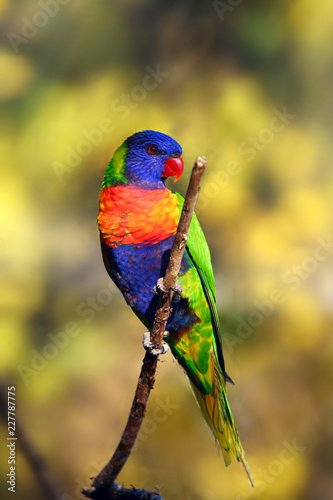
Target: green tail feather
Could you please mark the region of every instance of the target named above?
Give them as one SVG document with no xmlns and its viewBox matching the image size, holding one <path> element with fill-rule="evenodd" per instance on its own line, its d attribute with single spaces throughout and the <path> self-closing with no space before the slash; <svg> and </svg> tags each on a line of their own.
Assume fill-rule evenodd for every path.
<svg viewBox="0 0 333 500">
<path fill-rule="evenodd" d="M 241 463 L 246 473 L 252 487 L 253 483 L 250 469 L 246 459 L 245 453 L 242 447 L 234 420 L 233 419 L 229 404 L 227 400 L 224 382 L 217 366 L 215 369 L 215 383 L 211 394 L 205 394 L 200 391 L 197 386 L 191 382 L 192 389 L 205 419 L 213 433 L 221 448 L 226 466 L 230 464 L 233 456 Z"/>
</svg>

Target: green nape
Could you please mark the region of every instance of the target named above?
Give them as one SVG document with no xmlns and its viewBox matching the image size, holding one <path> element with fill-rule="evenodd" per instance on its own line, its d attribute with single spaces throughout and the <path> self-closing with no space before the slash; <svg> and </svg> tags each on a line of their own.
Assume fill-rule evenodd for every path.
<svg viewBox="0 0 333 500">
<path fill-rule="evenodd" d="M 126 173 L 126 158 L 128 150 L 128 146 L 126 140 L 122 144 L 115 152 L 112 159 L 108 165 L 105 174 L 102 185 L 102 189 L 106 187 L 122 184 L 127 184 Z"/>
</svg>

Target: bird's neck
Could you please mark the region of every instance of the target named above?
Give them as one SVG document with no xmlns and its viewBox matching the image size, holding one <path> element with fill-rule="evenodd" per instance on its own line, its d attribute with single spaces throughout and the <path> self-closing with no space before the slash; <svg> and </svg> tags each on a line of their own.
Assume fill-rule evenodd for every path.
<svg viewBox="0 0 333 500">
<path fill-rule="evenodd" d="M 114 247 L 124 244 L 132 244 L 137 245 L 150 244 L 154 244 L 175 234 L 179 217 L 179 201 L 176 195 L 167 189 L 144 189 L 133 186 L 113 186 L 102 189 L 100 196 L 100 208 L 98 220 L 101 235 L 107 245 Z"/>
</svg>

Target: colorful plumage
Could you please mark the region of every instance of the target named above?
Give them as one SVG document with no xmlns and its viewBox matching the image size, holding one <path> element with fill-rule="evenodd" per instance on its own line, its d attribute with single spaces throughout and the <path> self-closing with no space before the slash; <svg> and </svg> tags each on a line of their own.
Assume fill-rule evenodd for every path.
<svg viewBox="0 0 333 500">
<path fill-rule="evenodd" d="M 130 136 L 116 151 L 106 171 L 100 196 L 100 209 L 98 219 L 104 263 L 110 276 L 122 293 L 126 301 L 148 329 L 152 326 L 158 298 L 154 291 L 158 278 L 164 276 L 183 203 L 182 196 L 165 188 L 165 177 L 173 176 L 180 177 L 183 171 L 182 152 L 180 145 L 167 135 L 152 131 L 143 131 Z M 173 304 L 173 310 L 166 326 L 170 334 L 166 339 L 174 356 L 185 370 L 204 417 L 221 447 L 226 465 L 230 463 L 232 455 L 241 462 L 252 484 L 251 475 L 226 396 L 226 381 L 231 381 L 225 370 L 222 350 L 221 333 L 217 311 L 214 280 L 209 250 L 197 217 L 193 216 L 179 277 L 183 292 Z"/>
</svg>

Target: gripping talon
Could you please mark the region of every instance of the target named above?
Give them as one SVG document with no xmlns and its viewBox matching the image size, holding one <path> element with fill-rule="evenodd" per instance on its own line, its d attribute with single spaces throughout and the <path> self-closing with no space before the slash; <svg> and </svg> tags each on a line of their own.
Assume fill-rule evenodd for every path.
<svg viewBox="0 0 333 500">
<path fill-rule="evenodd" d="M 164 280 L 163 278 L 159 278 L 155 287 L 154 288 L 155 293 L 167 293 L 167 289 L 164 286 Z M 183 292 L 183 288 L 178 280 L 177 280 L 175 285 L 176 286 L 171 289 L 174 291 L 174 295 L 179 295 Z M 175 300 L 177 301 L 181 300 L 179 299 L 180 300 Z"/>
<path fill-rule="evenodd" d="M 176 304 L 180 302 L 182 297 L 181 296 L 182 291 L 183 293 L 183 288 L 178 280 L 177 280 L 174 288 L 172 288 L 173 292 L 172 303 Z"/>
<path fill-rule="evenodd" d="M 169 346 L 164 342 L 162 342 L 162 344 L 161 349 L 157 349 L 155 344 L 150 341 L 150 332 L 148 331 L 144 333 L 143 338 L 143 345 L 144 349 L 154 356 L 158 356 L 160 354 L 164 354 L 169 350 Z M 169 336 L 169 332 L 164 332 L 163 338 Z"/>
<path fill-rule="evenodd" d="M 179 281 L 177 280 L 174 288 L 171 289 L 175 292 L 175 293 L 180 295 L 183 291 L 183 288 Z"/>
<path fill-rule="evenodd" d="M 162 293 L 162 292 L 166 293 L 167 291 L 165 287 L 164 288 L 163 280 L 164 280 L 163 278 L 159 278 L 155 287 L 154 288 L 155 293 Z"/>
</svg>

